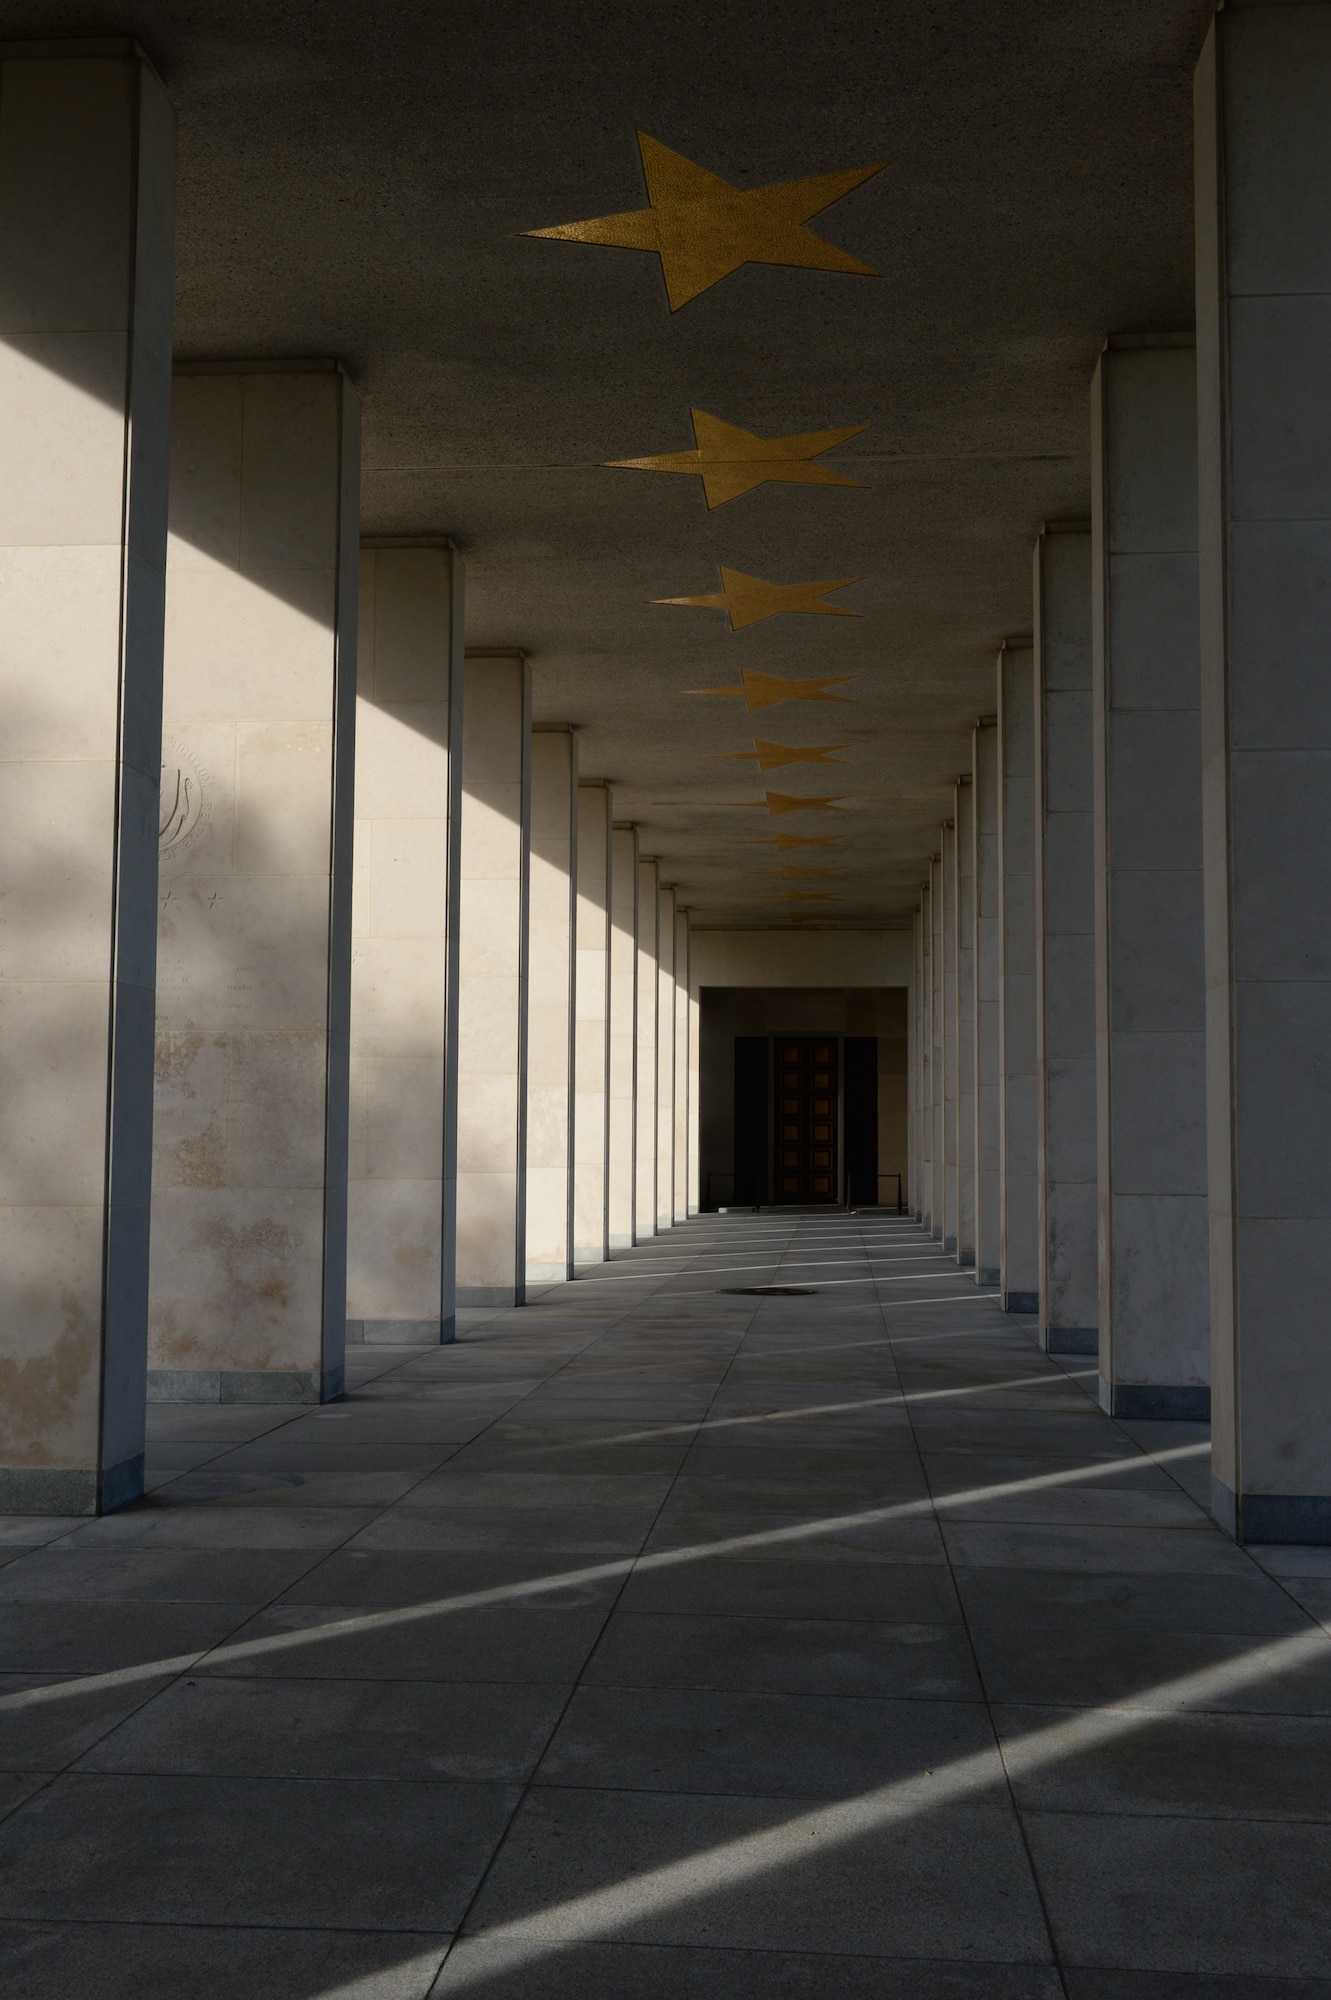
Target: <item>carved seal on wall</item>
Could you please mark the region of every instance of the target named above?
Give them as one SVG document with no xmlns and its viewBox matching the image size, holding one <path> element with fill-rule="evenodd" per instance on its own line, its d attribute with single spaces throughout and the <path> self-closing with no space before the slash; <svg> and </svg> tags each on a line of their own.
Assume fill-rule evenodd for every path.
<svg viewBox="0 0 1331 2000">
<path fill-rule="evenodd" d="M 188 747 L 173 739 L 164 739 L 160 797 L 159 848 L 162 859 L 178 857 L 194 842 L 210 817 L 208 790 L 202 765 Z"/>
</svg>

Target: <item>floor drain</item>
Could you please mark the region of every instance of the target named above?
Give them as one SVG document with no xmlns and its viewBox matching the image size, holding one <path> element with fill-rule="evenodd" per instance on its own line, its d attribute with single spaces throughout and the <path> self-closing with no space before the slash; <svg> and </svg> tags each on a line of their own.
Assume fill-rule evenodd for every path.
<svg viewBox="0 0 1331 2000">
<path fill-rule="evenodd" d="M 718 1288 L 720 1292 L 727 1295 L 767 1297 L 808 1296 L 815 1295 L 816 1288 L 811 1287 L 775 1285 L 771 1286 L 758 1286 Z"/>
</svg>

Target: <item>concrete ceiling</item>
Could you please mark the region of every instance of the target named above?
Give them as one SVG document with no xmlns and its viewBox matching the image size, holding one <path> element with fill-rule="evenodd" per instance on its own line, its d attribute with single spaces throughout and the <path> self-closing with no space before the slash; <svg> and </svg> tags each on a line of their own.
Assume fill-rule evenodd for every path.
<svg viewBox="0 0 1331 2000">
<path fill-rule="evenodd" d="M 1030 546 L 1041 522 L 1088 513 L 1087 383 L 1105 333 L 1192 324 L 1190 81 L 1211 0 L 843 0 L 834 10 L 750 0 L 521 0 L 124 1 L 112 14 L 65 0 L 5 0 L 5 38 L 136 33 L 160 68 L 180 114 L 178 345 L 186 357 L 339 355 L 365 398 L 364 523 L 367 534 L 450 532 L 467 554 L 469 642 L 531 651 L 537 719 L 578 726 L 582 776 L 615 781 L 616 807 L 704 923 L 784 921 L 772 834 L 838 834 L 841 850 L 793 849 L 782 860 L 845 868 L 826 913 L 838 924 L 890 924 L 910 906 L 979 713 L 992 710 L 997 643 L 1030 627 Z M 646 206 L 637 129 L 742 188 L 883 163 L 883 170 L 808 224 L 879 275 L 746 265 L 672 314 L 656 254 L 529 237 L 523 232 Z M 825 459 L 862 487 L 769 484 L 709 512 L 698 478 L 605 468 L 602 461 L 690 449 L 692 406 L 764 436 L 867 425 Z M 720 612 L 660 606 L 651 600 L 719 591 L 718 564 L 778 583 L 862 578 L 833 598 L 858 617 L 781 616 L 733 633 Z M 750 716 L 744 702 L 683 692 L 738 683 L 743 668 L 783 677 L 844 676 L 849 705 L 797 700 Z M 758 737 L 794 746 L 841 744 L 842 768 L 719 761 Z M 843 812 L 769 816 L 763 790 L 844 797 Z"/>
</svg>

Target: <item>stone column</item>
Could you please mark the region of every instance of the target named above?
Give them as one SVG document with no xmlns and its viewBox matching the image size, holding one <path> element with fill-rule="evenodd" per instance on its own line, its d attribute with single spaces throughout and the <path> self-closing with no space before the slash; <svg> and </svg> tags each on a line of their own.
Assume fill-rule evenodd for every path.
<svg viewBox="0 0 1331 2000">
<path fill-rule="evenodd" d="M 998 660 L 997 771 L 997 867 L 998 879 L 1000 1295 L 1005 1310 L 1031 1314 L 1039 1311 L 1036 1132 L 1035 720 L 1033 653 L 1029 641 L 1015 640 L 1004 644 Z"/>
<path fill-rule="evenodd" d="M 656 1230 L 660 1233 L 673 1228 L 674 1192 L 675 1087 L 674 968 L 675 930 L 675 893 L 672 885 L 659 889 L 658 946 Z"/>
<path fill-rule="evenodd" d="M 679 1223 L 687 1220 L 689 1212 L 688 1189 L 689 1174 L 688 1161 L 690 1112 L 690 933 L 688 911 L 677 908 L 675 921 L 674 1002 L 675 1062 L 675 1159 L 674 1222 Z"/>
<path fill-rule="evenodd" d="M 946 1076 L 944 1061 L 944 998 L 946 975 L 943 946 L 944 931 L 944 901 L 942 877 L 942 852 L 930 861 L 930 911 L 931 933 L 930 967 L 931 1057 L 930 1092 L 931 1154 L 931 1204 L 930 1227 L 932 1238 L 941 1243 L 944 1237 L 946 1202 L 946 1161 L 944 1138 Z"/>
<path fill-rule="evenodd" d="M 636 1152 L 638 856 L 638 835 L 635 826 L 614 824 L 612 841 L 610 979 L 610 1062 L 608 1227 L 610 1250 L 631 1248 L 634 1238 Z"/>
<path fill-rule="evenodd" d="M 1191 336 L 1110 340 L 1092 386 L 1097 1119 L 1099 1203 L 1099 1342 L 1102 1403 L 1113 1415 L 1203 1419 L 1209 1412 L 1209 1346 L 1199 642 L 1198 638 L 1196 365 Z"/>
<path fill-rule="evenodd" d="M 1036 966 L 1037 1134 L 1041 1339 L 1048 1352 L 1094 1355 L 1097 1348 L 1096 1135 L 1090 531 L 1088 524 L 1049 524 L 1037 541 L 1035 554 L 1036 874 Z"/>
<path fill-rule="evenodd" d="M 1213 22 L 1197 72 L 1196 106 L 1202 729 L 1214 1503 L 1219 1518 L 1242 1540 L 1331 1542 L 1331 1347 L 1326 1336 L 1331 1264 L 1331 933 L 1327 918 L 1331 852 L 1331 680 L 1327 659 L 1327 581 L 1331 547 L 1331 243 L 1323 192 L 1330 153 L 1331 5 L 1228 6 Z"/>
<path fill-rule="evenodd" d="M 59 55 L 0 50 L 0 627 L 5 726 L 0 755 L 4 959 L 0 980 L 0 1154 L 5 1166 L 0 1214 L 0 1512 L 83 1514 L 113 1509 L 142 1492 L 148 1267 L 157 838 L 172 306 L 174 119 L 156 74 L 128 43 L 69 44 Z"/>
<path fill-rule="evenodd" d="M 455 963 L 463 637 L 463 569 L 449 542 L 365 542 L 360 562 L 351 1010 L 351 1105 L 348 1174 L 347 1339 L 369 1343 L 434 1343 L 453 1337 L 453 1231 L 455 1161 L 447 1174 L 456 1119 L 456 1036 L 450 1024 L 449 979 Z"/>
<path fill-rule="evenodd" d="M 608 1192 L 610 1077 L 610 1002 L 612 794 L 604 783 L 581 783 L 578 789 L 574 1100 L 574 1199 L 573 1254 L 575 1266 L 603 1262 L 609 1251 Z"/>
<path fill-rule="evenodd" d="M 660 910 L 659 863 L 654 857 L 640 857 L 638 865 L 637 1000 L 635 1117 L 636 1139 L 634 1242 L 649 1240 L 656 1234 L 657 1205 L 656 1190 L 658 1163 L 657 1132 L 658 1106 L 657 1028 L 658 1024 L 658 943 Z"/>
<path fill-rule="evenodd" d="M 689 1083 L 688 1106 L 688 1148 L 687 1163 L 688 1185 L 688 1216 L 698 1215 L 701 1206 L 700 1161 L 700 997 L 692 982 L 691 968 L 687 1001 L 688 1011 L 688 1069 Z"/>
<path fill-rule="evenodd" d="M 576 951 L 575 894 L 578 779 L 576 736 L 567 726 L 543 726 L 533 732 L 531 755 L 531 837 L 528 924 L 528 1032 L 526 1073 L 525 1272 L 528 1286 L 565 1282 L 573 1273 L 573 1070 Z"/>
<path fill-rule="evenodd" d="M 154 1400 L 315 1402 L 341 1396 L 344 1378 L 359 452 L 358 398 L 335 362 L 192 364 L 178 370 L 173 404 L 171 531 L 167 596 L 149 1394 Z"/>
<path fill-rule="evenodd" d="M 528 1017 L 528 914 L 531 807 L 531 692 L 529 663 L 519 649 L 476 649 L 465 656 L 458 948 L 457 1306 L 504 1307 L 522 1303 L 525 1295 L 525 1124 Z"/>
<path fill-rule="evenodd" d="M 933 1008 L 933 953 L 932 884 L 931 877 L 922 881 L 920 905 L 921 960 L 920 1003 L 918 1029 L 920 1053 L 920 1101 L 919 1114 L 920 1196 L 917 1213 L 921 1226 L 931 1232 L 933 1204 L 933 1051 L 932 1030 Z"/>
<path fill-rule="evenodd" d="M 941 930 L 942 970 L 942 1042 L 943 1248 L 949 1253 L 957 1252 L 958 1176 L 957 1006 L 958 1002 L 957 927 L 957 837 L 955 820 L 942 823 L 941 836 L 942 923 Z"/>
<path fill-rule="evenodd" d="M 956 894 L 954 955 L 956 966 L 957 995 L 954 1067 L 956 1078 L 956 1165 L 957 1263 L 964 1269 L 975 1264 L 975 1010 L 973 782 L 969 773 L 957 781 L 955 810 Z"/>
<path fill-rule="evenodd" d="M 975 1008 L 972 1024 L 975 1070 L 975 1282 L 990 1291 L 999 1287 L 1003 1240 L 999 1164 L 1001 1137 L 1002 1062 L 998 1025 L 998 732 L 994 715 L 981 715 L 971 738 L 971 830 L 973 843 Z"/>
<path fill-rule="evenodd" d="M 912 927 L 913 947 L 912 972 L 908 1000 L 908 1141 L 907 1170 L 908 1174 L 907 1207 L 912 1217 L 918 1220 L 920 1211 L 920 993 L 922 973 L 921 913 L 917 907 L 913 917 Z"/>
</svg>

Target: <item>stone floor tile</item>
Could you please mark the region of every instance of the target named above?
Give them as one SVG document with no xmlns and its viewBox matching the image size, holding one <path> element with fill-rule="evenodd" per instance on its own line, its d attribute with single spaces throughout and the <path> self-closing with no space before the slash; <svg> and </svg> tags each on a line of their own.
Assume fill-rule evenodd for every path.
<svg viewBox="0 0 1331 2000">
<path fill-rule="evenodd" d="M 232 1603 L 185 1604 L 147 1600 L 132 1601 L 9 1603 L 0 1617 L 0 1671 L 39 1674 L 102 1674 L 145 1668 L 160 1660 L 164 1673 L 216 1645 L 246 1620 L 245 1607 Z"/>
<path fill-rule="evenodd" d="M 733 1554 L 748 1561 L 783 1558 L 795 1553 L 810 1561 L 885 1561 L 895 1563 L 943 1563 L 945 1556 L 937 1525 L 925 1510 L 900 1518 L 897 1509 L 924 1507 L 922 1502 L 894 1499 L 865 1506 L 840 1494 L 815 1495 L 802 1510 L 783 1510 L 773 1506 L 746 1510 L 692 1495 L 665 1504 L 645 1545 L 647 1553 L 696 1547 L 717 1558 Z"/>
<path fill-rule="evenodd" d="M 65 1676 L 0 1673 L 0 1771 L 60 1772 L 169 1684 L 172 1676 Z"/>
<path fill-rule="evenodd" d="M 210 1504 L 165 1504 L 155 1495 L 143 1503 L 87 1522 L 68 1539 L 71 1547 L 139 1545 L 158 1549 L 327 1550 L 340 1546 L 375 1518 L 378 1508 Z"/>
<path fill-rule="evenodd" d="M 514 1807 L 516 1793 L 484 1784 L 215 1778 L 192 1776 L 70 1775 L 58 1779 L 0 1823 L 0 1917 L 42 1921 L 255 1925 L 393 1931 L 451 1931 L 464 1913 Z"/>
<path fill-rule="evenodd" d="M 574 1695 L 536 1772 L 536 1784 L 600 1787 L 616 1790 L 843 1799 L 876 1786 L 903 1783 L 963 1758 L 988 1760 L 988 1781 L 975 1787 L 974 1803 L 1005 1804 L 1008 1791 L 987 1710 L 980 1702 L 897 1700 L 691 1688 L 581 1687 Z"/>
<path fill-rule="evenodd" d="M 561 1940 L 611 1936 L 620 1941 L 754 1949 L 993 1959 L 1037 1963 L 1049 1955 L 1046 1930 L 1014 1815 L 991 1807 L 918 1809 L 893 1818 L 897 1787 L 847 1833 L 848 1810 L 837 1802 L 540 1788 L 529 1791 L 467 1921 L 466 1932 L 483 1936 L 500 1924 L 531 1938 Z"/>
<path fill-rule="evenodd" d="M 0 1820 L 16 1810 L 51 1781 L 51 1773 L 38 1770 L 31 1770 L 23 1772 L 3 1772 L 0 1776 Z"/>
<path fill-rule="evenodd" d="M 984 1686 L 992 1701 L 1095 1706 L 1129 1703 L 1140 1708 L 1177 1709 L 1181 1703 L 1173 1684 L 1182 1678 L 1244 1660 L 1261 1642 L 1248 1635 L 1160 1631 L 1103 1632 L 1052 1621 L 1019 1629 L 971 1628 Z M 1227 1711 L 1311 1714 L 1331 1714 L 1331 1654 L 1325 1663 L 1310 1662 L 1248 1682 L 1230 1694 L 1211 1696 L 1209 1706 Z"/>
<path fill-rule="evenodd" d="M 1331 2000 L 1331 1978 L 1292 1979 L 1243 1976 L 1240 1980 L 1226 1974 L 1219 1975 L 1145 1971 L 1128 1972 L 1065 1968 L 1063 1976 L 1068 2000 Z"/>
<path fill-rule="evenodd" d="M 1324 1978 L 1331 1960 L 1331 1827 L 1173 1817 L 1102 1816 L 1038 1812 L 1025 1815 L 1027 1834 L 1060 1957 L 1071 1966 L 1186 1973 Z M 1248 2000 L 1247 1987 L 1240 1986 L 1234 2000 Z"/>
<path fill-rule="evenodd" d="M 579 1946 L 542 1941 L 515 1965 L 508 1953 L 482 1939 L 462 1938 L 453 1948 L 429 2000 L 474 1994 L 498 2000 L 588 2000 L 588 1995 L 625 2000 L 800 2000 L 1063 2000 L 1057 1973 L 1047 1966 L 850 1956 L 820 1951 L 800 1953 L 598 1943 Z"/>
<path fill-rule="evenodd" d="M 1245 1574 L 1136 1574 L 1128 1570 L 1109 1575 L 1078 1571 L 957 1568 L 955 1577 L 973 1627 L 1015 1628 L 1032 1637 L 1037 1626 L 1062 1618 L 1093 1637 L 1101 1633 L 1199 1632 L 1268 1635 L 1304 1629 L 1308 1620 L 1287 1592 L 1251 1564 Z"/>
<path fill-rule="evenodd" d="M 44 1924 L 0 1923 L 0 1984 L 9 2000 L 70 2000 L 71 1994 L 95 1994 L 98 2000 L 189 2000 L 206 1993 L 208 2000 L 309 2000 L 320 1994 L 353 1993 L 356 2000 L 427 2000 L 449 1938 L 402 1932 L 252 1929 L 110 1922 L 105 1924 Z"/>
<path fill-rule="evenodd" d="M 590 1654 L 605 1622 L 605 1605 L 540 1610 L 529 1601 L 462 1611 L 426 1604 L 396 1616 L 388 1606 L 283 1604 L 268 1607 L 235 1632 L 194 1670 L 200 1674 L 367 1680 L 485 1681 L 510 1684 L 572 1683 Z"/>
<path fill-rule="evenodd" d="M 948 1623 L 961 1620 L 961 1613 L 950 1571 L 940 1565 L 827 1563 L 811 1560 L 803 1547 L 797 1555 L 772 1555 L 770 1559 L 714 1558 L 659 1567 L 636 1566 L 619 1600 L 622 1611 L 832 1618 L 899 1623 Z"/>
<path fill-rule="evenodd" d="M 1248 1557 L 1214 1527 L 1139 1528 L 1042 1525 L 1034 1526 L 1004 1526 L 952 1521 L 949 1515 L 941 1523 L 950 1558 L 957 1566 L 1067 1570 L 1084 1569 L 1094 1573 L 1124 1572 L 1146 1574 L 1177 1571 L 1244 1577 L 1252 1570 Z"/>
<path fill-rule="evenodd" d="M 30 1516 L 0 1516 L 0 1550 L 21 1550 L 32 1547 L 39 1547 L 58 1540 L 67 1534 L 84 1525 L 86 1517 Z"/>
<path fill-rule="evenodd" d="M 642 1547 L 655 1515 L 653 1508 L 553 1507 L 546 1510 L 484 1502 L 470 1504 L 461 1498 L 452 1508 L 398 1506 L 371 1522 L 348 1543 L 351 1548 L 368 1551 L 415 1550 L 538 1550 L 566 1560 L 634 1554 Z"/>
<path fill-rule="evenodd" d="M 111 1600 L 258 1605 L 292 1586 L 319 1558 L 311 1553 L 261 1549 L 165 1550 L 131 1543 L 104 1548 L 65 1544 L 29 1554 L 0 1573 L 0 1604 L 54 1602 L 86 1603 Z"/>
<path fill-rule="evenodd" d="M 588 1683 L 641 1688 L 666 1686 L 867 1697 L 898 1696 L 973 1700 L 980 1696 L 980 1684 L 965 1631 L 958 1624 L 874 1623 L 808 1616 L 790 1617 L 657 1615 L 615 1611 L 583 1676 Z"/>
<path fill-rule="evenodd" d="M 84 1755 L 78 1766 L 81 1771 L 198 1774 L 225 1777 L 325 1778 L 391 1778 L 512 1784 L 528 1777 L 545 1748 L 568 1694 L 567 1688 L 455 1682 L 185 1676 L 146 1704 Z"/>
</svg>

